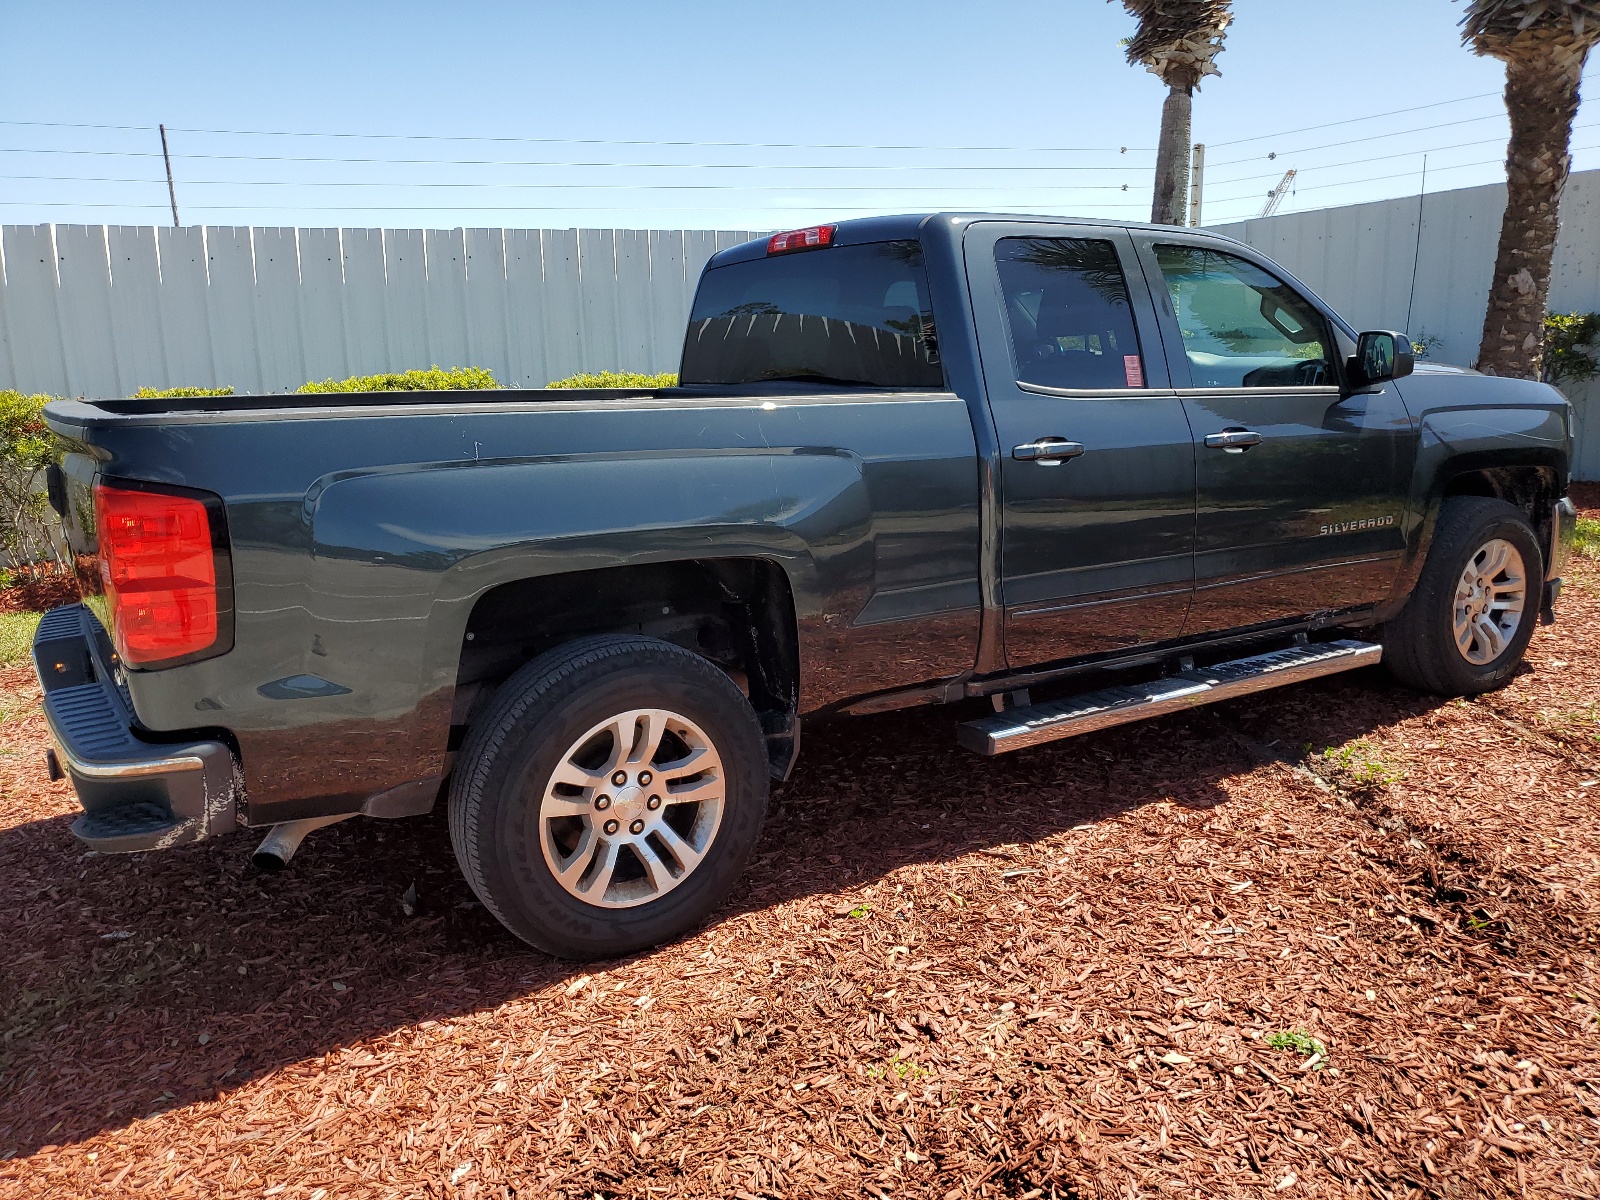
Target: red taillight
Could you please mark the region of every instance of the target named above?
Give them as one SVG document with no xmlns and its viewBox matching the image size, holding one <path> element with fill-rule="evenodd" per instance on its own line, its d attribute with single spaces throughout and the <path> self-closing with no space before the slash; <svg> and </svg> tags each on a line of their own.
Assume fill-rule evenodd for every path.
<svg viewBox="0 0 1600 1200">
<path fill-rule="evenodd" d="M 100 483 L 95 488 L 100 567 L 112 621 L 112 633 L 117 652 L 125 662 L 134 665 L 174 660 L 203 651 L 217 643 L 219 630 L 218 580 L 210 517 L 204 504 L 197 499 L 160 492 L 132 490 Z"/>
<path fill-rule="evenodd" d="M 836 227 L 832 225 L 823 225 L 775 234 L 769 238 L 767 245 L 767 254 L 772 255 L 831 246 Z"/>
</svg>

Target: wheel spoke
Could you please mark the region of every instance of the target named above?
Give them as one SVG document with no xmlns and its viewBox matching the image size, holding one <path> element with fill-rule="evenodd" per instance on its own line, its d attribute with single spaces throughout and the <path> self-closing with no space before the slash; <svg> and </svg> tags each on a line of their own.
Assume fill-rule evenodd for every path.
<svg viewBox="0 0 1600 1200">
<path fill-rule="evenodd" d="M 703 856 L 703 852 L 697 850 L 668 825 L 663 822 L 658 826 L 656 834 L 672 854 L 681 869 L 680 876 L 688 873 L 696 867 Z"/>
<path fill-rule="evenodd" d="M 585 830 L 578 845 L 570 857 L 553 864 L 558 881 L 570 891 L 574 890 L 594 857 L 597 847 L 602 844 L 595 831 L 592 827 Z"/>
<path fill-rule="evenodd" d="M 723 780 L 717 775 L 712 775 L 696 781 L 681 789 L 668 789 L 665 799 L 667 804 L 674 805 L 689 803 L 696 803 L 722 798 L 725 790 Z"/>
<path fill-rule="evenodd" d="M 607 783 L 607 771 L 603 768 L 592 771 L 573 762 L 569 759 L 558 765 L 552 775 L 551 780 L 552 784 L 562 784 L 584 788 L 601 788 Z"/>
<path fill-rule="evenodd" d="M 654 845 L 648 840 L 642 840 L 633 844 L 634 851 L 642 865 L 651 886 L 655 892 L 660 893 L 670 889 L 676 881 L 668 864 L 661 859 Z"/>
<path fill-rule="evenodd" d="M 601 841 L 599 850 L 593 857 L 596 865 L 587 883 L 577 882 L 578 892 L 586 898 L 592 897 L 596 900 L 603 900 L 609 887 L 616 867 L 620 846 L 618 842 L 607 839 Z"/>
<path fill-rule="evenodd" d="M 627 715 L 628 736 L 625 742 L 625 761 L 631 765 L 648 765 L 654 760 L 667 726 L 667 714 L 659 710 L 641 710 Z"/>
<path fill-rule="evenodd" d="M 1497 625 L 1485 615 L 1474 624 L 1479 636 L 1486 643 L 1490 652 L 1489 657 L 1496 657 L 1504 650 L 1506 639 Z"/>
<path fill-rule="evenodd" d="M 540 816 L 544 819 L 567 818 L 574 817 L 589 818 L 593 812 L 592 800 L 586 797 L 571 796 L 551 791 L 545 796 L 540 807 Z"/>
<path fill-rule="evenodd" d="M 659 765 L 656 769 L 658 776 L 664 781 L 671 781 L 702 772 L 714 765 L 720 765 L 715 752 L 708 747 L 698 747 L 691 750 L 687 756 L 673 762 Z"/>
</svg>

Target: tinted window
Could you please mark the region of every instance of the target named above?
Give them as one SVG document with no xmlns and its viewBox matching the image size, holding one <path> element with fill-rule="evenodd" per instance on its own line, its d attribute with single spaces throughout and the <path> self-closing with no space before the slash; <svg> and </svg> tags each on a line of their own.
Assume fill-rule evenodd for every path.
<svg viewBox="0 0 1600 1200">
<path fill-rule="evenodd" d="M 996 254 L 1018 381 L 1044 386 L 1103 390 L 1144 387 L 1144 373 L 1125 280 L 1114 244 L 1106 241 L 1071 238 L 1007 238 L 997 242 Z"/>
<path fill-rule="evenodd" d="M 704 274 L 694 302 L 681 369 L 682 383 L 742 384 L 780 380 L 842 383 L 880 387 L 943 388 L 943 374 L 937 356 L 932 313 L 920 244 L 909 240 L 811 250 L 717 267 Z"/>
<path fill-rule="evenodd" d="M 1271 387 L 1325 385 L 1336 382 L 1331 365 L 1331 345 L 1326 322 L 1311 304 L 1269 273 L 1240 257 L 1200 247 L 1167 245 L 1154 248 L 1176 312 L 1194 387 Z"/>
</svg>

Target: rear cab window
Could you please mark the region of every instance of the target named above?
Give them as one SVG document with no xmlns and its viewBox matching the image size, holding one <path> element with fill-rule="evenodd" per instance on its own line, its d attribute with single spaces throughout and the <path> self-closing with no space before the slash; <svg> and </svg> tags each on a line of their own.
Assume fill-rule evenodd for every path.
<svg viewBox="0 0 1600 1200">
<path fill-rule="evenodd" d="M 995 251 L 1017 382 L 1055 389 L 1101 391 L 1145 388 L 1146 377 L 1125 277 L 1113 242 L 1088 238 L 1009 237 L 998 240 Z"/>
<path fill-rule="evenodd" d="M 829 247 L 728 264 L 706 271 L 696 292 L 681 366 L 682 386 L 793 383 L 941 391 L 945 387 L 921 245 L 913 239 Z"/>
</svg>

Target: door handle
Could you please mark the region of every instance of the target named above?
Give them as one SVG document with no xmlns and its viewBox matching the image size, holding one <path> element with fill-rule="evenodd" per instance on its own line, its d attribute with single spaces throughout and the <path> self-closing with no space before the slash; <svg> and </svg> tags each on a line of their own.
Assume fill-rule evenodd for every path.
<svg viewBox="0 0 1600 1200">
<path fill-rule="evenodd" d="M 1204 439 L 1205 447 L 1222 449 L 1230 453 L 1242 453 L 1250 447 L 1260 444 L 1263 440 L 1262 435 L 1254 431 L 1242 429 L 1231 429 L 1207 435 Z"/>
<path fill-rule="evenodd" d="M 1060 466 L 1064 461 L 1083 455 L 1086 449 L 1082 444 L 1057 437 L 1044 437 L 1031 442 L 1016 446 L 1012 449 L 1012 458 L 1021 461 L 1030 461 L 1042 466 Z"/>
</svg>

